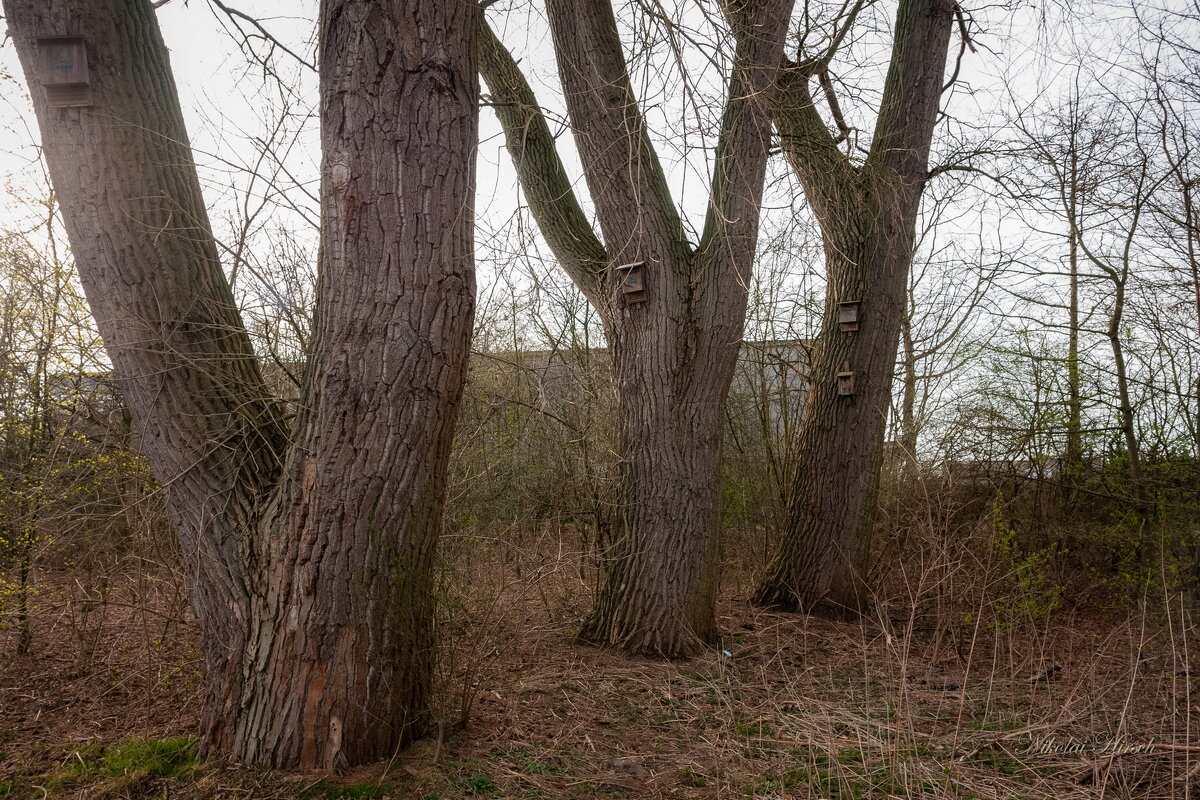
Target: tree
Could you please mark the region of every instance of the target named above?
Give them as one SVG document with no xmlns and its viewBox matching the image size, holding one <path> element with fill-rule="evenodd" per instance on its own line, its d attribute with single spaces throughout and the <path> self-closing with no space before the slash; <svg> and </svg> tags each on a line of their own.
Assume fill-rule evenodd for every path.
<svg viewBox="0 0 1200 800">
<path fill-rule="evenodd" d="M 18 656 L 28 652 L 33 635 L 30 614 L 31 578 L 46 508 L 61 492 L 55 455 L 67 449 L 61 440 L 56 379 L 60 379 L 65 364 L 75 363 L 80 371 L 89 349 L 86 334 L 73 334 L 83 303 L 72 281 L 70 263 L 61 258 L 57 244 L 57 206 L 52 196 L 40 203 L 44 217 L 36 242 L 24 233 L 8 232 L 0 236 L 0 278 L 6 288 L 0 303 L 0 487 L 0 555 L 12 557 L 16 567 L 16 581 L 0 580 L 0 597 L 15 606 Z"/>
<path fill-rule="evenodd" d="M 1143 68 L 1150 84 L 1149 89 L 1158 116 L 1157 137 L 1167 174 L 1162 198 L 1155 198 L 1154 207 L 1159 235 L 1169 249 L 1177 283 L 1184 291 L 1186 300 L 1169 305 L 1187 308 L 1191 331 L 1200 331 L 1200 184 L 1193 155 L 1200 143 L 1194 118 L 1185 111 L 1196 99 L 1200 67 L 1192 57 L 1197 49 L 1179 36 L 1193 30 L 1200 19 L 1200 7 L 1192 6 L 1191 12 L 1167 11 L 1165 20 L 1152 27 L 1143 20 L 1142 25 L 1162 45 Z M 1185 366 L 1181 372 L 1190 373 L 1194 385 L 1190 387 L 1183 381 L 1177 381 L 1178 395 L 1192 394 L 1186 401 L 1191 405 L 1189 418 L 1185 422 L 1190 432 L 1194 457 L 1200 457 L 1200 375 Z M 1163 338 L 1168 352 L 1180 354 L 1183 361 L 1195 350 L 1186 324 L 1155 325 L 1155 333 Z"/>
<path fill-rule="evenodd" d="M 531 211 L 560 264 L 603 318 L 612 357 L 619 420 L 620 508 L 616 541 L 602 591 L 580 634 L 586 639 L 619 645 L 632 652 L 680 657 L 715 638 L 715 600 L 718 583 L 721 436 L 724 404 L 742 337 L 771 127 L 770 116 L 792 0 L 742 0 L 722 6 L 738 41 L 729 75 L 705 225 L 698 242 L 689 242 L 632 86 L 612 6 L 607 0 L 548 0 L 547 9 L 569 119 L 602 236 L 598 236 L 580 206 L 534 93 L 512 56 L 486 24 L 481 24 L 481 67 Z M 621 265 L 644 264 L 645 301 L 632 301 L 621 292 Z"/>
<path fill-rule="evenodd" d="M 1080 154 L 1077 140 L 1082 132 L 1078 121 L 1079 104 L 1077 96 L 1068 103 L 1066 132 L 1069 139 L 1066 163 L 1056 170 L 1056 176 L 1062 178 L 1060 185 L 1060 198 L 1067 221 L 1067 264 L 1069 285 L 1067 367 L 1068 410 L 1064 467 L 1065 487 L 1068 503 L 1074 505 L 1077 500 L 1075 491 L 1084 469 L 1083 424 L 1083 394 L 1080 355 L 1080 279 L 1078 218 L 1080 198 Z"/>
<path fill-rule="evenodd" d="M 1139 257 L 1137 241 L 1156 194 L 1168 175 L 1159 175 L 1151 153 L 1147 152 L 1145 140 L 1154 142 L 1157 131 L 1143 132 L 1140 119 L 1150 116 L 1145 104 L 1130 107 L 1126 102 L 1085 103 L 1075 91 L 1061 110 L 1045 114 L 1040 131 L 1022 119 L 1017 125 L 1045 175 L 1046 188 L 1067 230 L 1071 325 L 1068 358 L 1069 409 L 1066 453 L 1068 470 L 1082 461 L 1080 410 L 1082 406 L 1079 371 L 1079 333 L 1086 330 L 1079 320 L 1080 289 L 1106 282 L 1112 289 L 1107 309 L 1092 311 L 1104 318 L 1103 336 L 1109 344 L 1115 383 L 1117 423 L 1124 445 L 1130 498 L 1143 528 L 1150 517 L 1126 344 L 1129 289 Z"/>
<path fill-rule="evenodd" d="M 321 7 L 322 225 L 316 325 L 300 409 L 291 423 L 267 388 L 217 256 L 164 45 L 149 0 L 4 0 L 5 13 L 33 96 L 49 167 L 80 275 L 141 442 L 165 496 L 187 566 L 207 669 L 202 736 L 205 751 L 277 766 L 336 768 L 389 756 L 420 729 L 431 676 L 432 559 L 441 517 L 447 460 L 463 378 L 473 311 L 473 199 L 477 112 L 474 5 L 411 1 L 383 4 L 328 0 Z M 39 83 L 40 35 L 87 36 L 91 105 L 51 107 Z"/>
<path fill-rule="evenodd" d="M 906 475 L 911 478 L 920 475 L 919 438 L 938 408 L 947 404 L 943 397 L 957 378 L 978 355 L 979 343 L 967 341 L 988 286 L 999 270 L 999 263 L 988 263 L 982 232 L 973 239 L 959 229 L 948 235 L 941 229 L 951 210 L 950 201 L 962 187 L 956 186 L 947 194 L 926 196 L 905 298 L 896 371 L 899 383 L 893 414 L 894 439 Z"/>
<path fill-rule="evenodd" d="M 857 138 L 843 116 L 829 65 L 868 3 L 860 0 L 851 5 L 826 48 L 814 56 L 786 63 L 780 77 L 780 99 L 776 120 L 784 151 L 819 222 L 825 250 L 827 291 L 822 323 L 811 367 L 812 382 L 797 443 L 797 472 L 789 501 L 789 520 L 781 546 L 753 597 L 756 603 L 790 609 L 826 610 L 837 615 L 858 614 L 868 602 L 864 574 L 880 471 L 894 369 L 922 189 L 930 177 L 928 163 L 933 131 L 939 115 L 950 36 L 958 6 L 948 0 L 901 0 L 896 11 L 892 50 L 873 135 L 864 161 L 854 157 Z M 858 329 L 844 332 L 839 325 L 839 303 L 859 303 Z M 817 79 L 837 133 L 833 133 L 819 112 L 809 87 Z M 850 395 L 839 393 L 838 373 L 852 373 Z"/>
</svg>

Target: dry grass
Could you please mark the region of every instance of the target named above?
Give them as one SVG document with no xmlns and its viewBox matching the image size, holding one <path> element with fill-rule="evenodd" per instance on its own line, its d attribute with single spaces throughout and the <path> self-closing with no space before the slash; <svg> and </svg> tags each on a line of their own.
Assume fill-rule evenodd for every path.
<svg viewBox="0 0 1200 800">
<path fill-rule="evenodd" d="M 735 595 L 721 604 L 722 646 L 697 659 L 672 664 L 641 660 L 573 643 L 571 633 L 590 598 L 590 582 L 579 579 L 577 560 L 547 540 L 489 559 L 487 543 L 473 542 L 477 558 L 447 583 L 439 733 L 392 761 L 339 776 L 294 775 L 197 762 L 177 737 L 189 736 L 197 716 L 198 669 L 193 632 L 184 621 L 171 623 L 176 594 L 146 592 L 147 578 L 112 586 L 101 619 L 95 606 L 82 634 L 77 622 L 79 597 L 63 579 L 42 583 L 33 653 L 0 663 L 0 797 L 289 798 L 296 797 L 495 798 L 1185 798 L 1200 797 L 1200 742 L 1194 735 L 1200 706 L 1190 679 L 1189 654 L 1196 640 L 1163 601 L 1119 618 L 1058 612 L 1039 622 L 998 622 L 984 613 L 932 620 L 908 617 L 851 625 L 756 610 Z M 0 632 L 0 653 L 13 650 Z"/>
</svg>

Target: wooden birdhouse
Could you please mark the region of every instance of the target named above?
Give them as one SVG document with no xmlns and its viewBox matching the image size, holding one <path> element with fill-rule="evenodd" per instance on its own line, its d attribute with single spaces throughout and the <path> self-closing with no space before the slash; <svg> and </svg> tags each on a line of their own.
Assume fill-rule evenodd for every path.
<svg viewBox="0 0 1200 800">
<path fill-rule="evenodd" d="M 647 298 L 645 267 L 645 262 L 641 261 L 616 267 L 621 295 L 625 298 L 626 304 L 634 304 L 644 302 Z"/>
<path fill-rule="evenodd" d="M 861 301 L 855 299 L 854 301 L 840 302 L 838 305 L 838 320 L 840 330 L 844 332 L 855 331 L 859 330 L 859 317 Z"/>
<path fill-rule="evenodd" d="M 38 59 L 38 79 L 44 88 L 48 105 L 52 107 L 73 107 L 90 106 L 92 102 L 89 70 L 85 40 L 79 36 L 47 36 L 36 39 Z"/>
<path fill-rule="evenodd" d="M 854 372 L 846 369 L 844 364 L 843 371 L 838 372 L 836 376 L 837 396 L 852 396 L 854 393 Z"/>
</svg>

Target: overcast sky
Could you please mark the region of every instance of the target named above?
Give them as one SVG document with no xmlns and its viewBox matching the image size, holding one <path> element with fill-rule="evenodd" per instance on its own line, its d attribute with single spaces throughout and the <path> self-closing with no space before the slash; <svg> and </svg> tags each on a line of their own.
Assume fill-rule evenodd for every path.
<svg viewBox="0 0 1200 800">
<path fill-rule="evenodd" d="M 203 0 L 171 0 L 157 12 L 171 59 L 217 237 L 233 237 L 250 197 L 257 203 L 270 194 L 268 187 L 247 177 L 269 132 L 285 112 L 288 116 L 285 163 L 289 175 L 301 184 L 286 195 L 297 211 L 274 208 L 279 224 L 301 231 L 300 239 L 315 251 L 316 189 L 319 161 L 315 121 L 316 75 L 287 56 L 277 57 L 276 65 L 293 86 L 284 93 L 240 52 L 228 19 Z M 1128 12 L 1118 4 L 1072 17 L 1052 3 L 969 4 L 977 52 L 965 54 L 959 84 L 948 104 L 950 114 L 936 138 L 934 161 L 963 140 L 997 125 L 1012 109 L 1044 100 L 1087 59 L 1094 70 L 1106 50 L 1115 51 L 1118 40 L 1130 36 Z M 713 10 L 711 0 L 682 0 L 664 5 L 683 9 L 683 20 L 706 48 L 690 54 L 688 83 L 702 102 L 685 104 L 682 78 L 661 49 L 630 48 L 633 77 L 681 208 L 694 229 L 702 225 L 715 124 L 720 111 L 720 32 L 706 23 L 703 12 Z M 24 82 L 11 43 L 0 47 L 0 176 L 9 192 L 0 202 L 0 227 L 22 226 L 45 191 L 35 145 L 38 137 Z M 485 110 L 481 116 L 478 209 L 481 233 L 481 268 L 485 273 L 506 259 L 508 237 L 537 238 L 513 220 L 521 201 L 494 115 Z M 560 145 L 569 167 L 579 176 L 554 77 L 552 50 L 538 1 L 502 0 L 487 11 L 489 21 L 521 61 L 553 123 L 559 120 Z M 861 40 L 847 50 L 854 64 L 835 64 L 835 76 L 845 80 L 843 103 L 851 123 L 869 132 L 888 47 L 894 3 L 883 2 L 864 15 L 857 27 Z M 286 45 L 307 60 L 314 60 L 315 0 L 236 0 L 235 7 L 257 18 Z M 792 223 L 803 203 L 785 165 L 775 164 L 763 228 L 781 229 Z M 627 26 L 647 26 L 633 4 L 618 3 L 620 19 Z M 267 247 L 273 234 L 262 216 L 256 242 Z M 854 102 L 853 93 L 861 88 L 863 102 Z"/>
<path fill-rule="evenodd" d="M 220 162 L 245 160 L 251 151 L 244 138 L 263 132 L 263 98 L 272 94 L 260 72 L 248 66 L 229 31 L 229 24 L 203 0 L 171 0 L 157 12 L 168 47 L 193 143 L 210 193 L 226 170 Z M 1042 13 L 1032 5 L 1015 12 L 979 4 L 980 52 L 966 56 L 963 75 L 967 86 L 984 93 L 981 105 L 961 91 L 954 100 L 955 112 L 979 120 L 986 115 L 1003 78 L 1032 89 L 1045 80 L 1048 50 L 1058 49 L 1055 36 L 1036 29 Z M 681 107 L 677 74 L 659 62 L 659 69 L 645 69 L 635 76 L 651 122 L 660 131 L 680 204 L 689 212 L 702 214 L 707 162 L 703 155 L 710 142 L 687 131 L 696 111 Z M 0 174 L 20 192 L 37 191 L 36 134 L 27 94 L 12 46 L 0 47 L 3 100 L 0 110 Z M 552 53 L 538 7 L 521 2 L 500 2 L 488 10 L 488 17 L 531 74 L 543 105 L 561 111 L 552 76 Z M 307 60 L 314 60 L 315 1 L 237 0 L 235 7 L 258 18 L 281 40 Z M 503 154 L 494 117 L 485 111 L 481 119 L 480 209 L 487 214 L 514 203 L 513 175 Z M 297 95 L 311 107 L 315 99 L 315 76 L 284 56 L 277 60 L 284 72 L 297 76 Z M 303 158 L 295 158 L 297 168 L 306 167 L 303 177 L 314 178 L 319 157 L 310 139 Z M 887 27 L 892 4 L 884 3 L 878 13 L 879 28 Z M 694 83 L 702 89 L 715 86 L 710 69 L 707 84 L 703 75 Z M 6 210 L 10 219 L 21 214 L 9 199 Z M 701 18 L 693 14 L 692 23 L 704 34 Z M 681 6 L 703 7 L 705 3 L 683 2 Z M 564 148 L 570 150 L 569 137 L 564 137 Z M 623 19 L 634 25 L 632 14 Z"/>
</svg>

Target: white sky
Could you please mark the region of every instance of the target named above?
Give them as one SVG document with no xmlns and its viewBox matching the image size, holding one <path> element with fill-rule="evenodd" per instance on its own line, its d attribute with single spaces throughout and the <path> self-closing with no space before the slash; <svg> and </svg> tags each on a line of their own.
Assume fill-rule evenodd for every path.
<svg viewBox="0 0 1200 800">
<path fill-rule="evenodd" d="M 296 82 L 291 96 L 285 95 L 238 51 L 226 18 L 203 0 L 172 0 L 156 12 L 167 44 L 217 239 L 233 241 L 246 215 L 265 203 L 269 187 L 247 177 L 260 152 L 254 139 L 266 137 L 286 103 L 296 131 L 285 161 L 290 176 L 301 183 L 286 194 L 300 213 L 281 208 L 275 197 L 257 217 L 249 251 L 267 260 L 281 226 L 298 232 L 295 248 L 315 259 L 316 182 L 320 160 L 315 116 L 316 76 L 284 55 L 277 60 L 283 74 Z M 1019 106 L 1042 99 L 1084 58 L 1072 30 L 1083 29 L 1082 48 L 1102 51 L 1122 34 L 1124 11 L 1095 12 L 1084 19 L 1065 19 L 1053 5 L 1033 3 L 1009 7 L 970 3 L 978 52 L 965 55 L 961 78 L 949 102 L 950 116 L 936 139 L 934 162 L 957 142 L 999 124 L 1010 107 L 1010 86 Z M 719 71 L 695 69 L 705 57 L 691 50 L 688 84 L 701 100 L 688 108 L 681 99 L 684 82 L 659 44 L 658 51 L 632 53 L 633 77 L 681 208 L 694 230 L 702 226 L 713 137 L 696 134 L 698 128 L 714 131 L 722 97 Z M 521 214 L 516 180 L 494 114 L 481 113 L 477 204 L 481 303 L 485 306 L 506 265 L 518 259 L 526 272 L 540 270 L 544 279 L 563 280 L 550 262 L 530 263 L 518 249 L 538 248 L 538 237 Z M 46 191 L 36 150 L 36 127 L 13 47 L 0 45 L 0 179 L 9 191 L 0 198 L 0 230 L 23 226 Z M 553 124 L 564 117 L 546 24 L 538 1 L 502 0 L 487 10 L 488 19 L 519 59 Z M 859 18 L 860 41 L 845 49 L 860 63 L 835 65 L 835 75 L 848 81 L 841 102 L 851 124 L 871 131 L 895 3 L 884 2 Z M 764 213 L 764 240 L 789 245 L 775 260 L 793 273 L 799 295 L 819 297 L 819 248 L 795 228 L 803 203 L 785 164 L 775 163 Z M 291 49 L 312 61 L 317 0 L 230 0 L 233 6 L 255 17 Z M 694 37 L 714 53 L 716 35 L 697 9 L 712 9 L 708 0 L 676 0 Z M 646 26 L 633 4 L 618 2 L 618 17 L 627 27 Z M 570 169 L 579 176 L 571 138 L 561 124 L 559 146 Z M 988 211 L 996 222 L 991 227 L 998 247 L 1012 224 Z M 974 230 L 983 204 L 968 202 L 966 229 Z M 850 93 L 863 86 L 863 101 L 855 103 Z"/>
<path fill-rule="evenodd" d="M 172 0 L 157 12 L 168 47 L 187 121 L 212 208 L 216 213 L 223 199 L 216 189 L 229 169 L 220 161 L 249 161 L 253 150 L 237 131 L 254 135 L 262 130 L 263 93 L 271 94 L 260 73 L 248 66 L 220 20 L 203 0 Z M 650 122 L 658 129 L 679 202 L 697 228 L 702 220 L 708 168 L 703 153 L 713 143 L 690 133 L 696 114 L 680 107 L 678 76 L 666 68 L 642 70 L 636 77 Z M 0 91 L 0 177 L 20 194 L 37 193 L 41 172 L 36 165 L 36 128 L 13 47 L 0 46 Z M 554 83 L 552 54 L 541 13 L 516 0 L 493 5 L 487 16 L 530 73 L 540 100 L 557 114 L 562 111 Z M 996 89 L 1009 64 L 1022 64 L 1022 71 L 1045 67 L 1045 60 L 1028 56 L 1045 45 L 1034 38 L 1010 36 L 1011 14 L 983 8 L 978 15 L 987 32 L 980 42 L 993 50 L 968 56 L 963 75 L 971 85 L 987 90 Z M 479 209 L 486 218 L 516 205 L 515 182 L 492 114 L 481 114 Z M 257 17 L 290 47 L 311 60 L 313 56 L 313 22 L 316 12 L 316 0 L 236 0 L 235 7 Z M 282 57 L 279 63 L 300 79 L 298 95 L 310 108 L 315 101 L 315 76 Z M 312 136 L 292 164 L 307 179 L 315 178 L 319 159 Z M 992 94 L 979 105 L 961 94 L 955 103 L 961 113 L 976 120 L 987 114 Z M 22 217 L 21 209 L 10 199 L 0 211 L 0 224 Z M 702 94 L 715 95 L 711 74 L 696 81 Z M 891 4 L 883 4 L 878 21 L 887 26 Z M 562 144 L 571 162 L 570 136 L 563 136 Z M 1015 76 L 1027 86 L 1037 82 L 1026 74 Z M 1022 26 L 1029 27 L 1035 20 L 1027 9 Z M 868 115 L 858 115 L 865 128 L 871 127 Z M 622 18 L 634 25 L 633 16 Z"/>
<path fill-rule="evenodd" d="M 239 51 L 226 18 L 203 0 L 172 0 L 157 12 L 168 48 L 217 237 L 231 241 L 245 214 L 263 202 L 268 189 L 241 168 L 254 164 L 260 150 L 254 139 L 265 137 L 285 105 L 295 118 L 309 117 L 298 129 L 284 164 L 302 186 L 287 193 L 301 214 L 274 207 L 271 225 L 261 213 L 255 247 L 269 247 L 275 223 L 301 232 L 300 241 L 315 253 L 316 186 L 319 164 L 315 116 L 316 76 L 282 55 L 278 61 L 283 74 L 296 79 L 293 94 L 286 98 Z M 960 82 L 949 102 L 950 117 L 936 138 L 934 162 L 957 142 L 999 124 L 1009 109 L 1043 101 L 1086 59 L 1094 70 L 1117 41 L 1130 37 L 1129 12 L 1117 6 L 1066 16 L 1056 4 L 1033 2 L 1014 6 L 966 3 L 975 18 L 977 53 L 966 53 Z M 681 100 L 683 82 L 661 51 L 633 56 L 634 78 L 679 204 L 694 230 L 703 225 L 712 138 L 694 133 L 699 126 L 713 131 L 720 100 L 720 76 L 713 68 L 691 74 L 690 83 L 703 101 L 689 109 Z M 0 45 L 0 180 L 9 192 L 0 198 L 0 229 L 22 226 L 45 189 L 36 149 L 36 127 L 13 47 Z M 492 280 L 488 273 L 512 254 L 506 238 L 523 233 L 513 222 L 521 200 L 494 115 L 481 113 L 478 198 L 481 286 Z M 553 57 L 540 2 L 502 0 L 487 11 L 489 20 L 520 60 L 553 122 L 564 117 L 554 73 Z M 860 18 L 861 40 L 851 51 L 864 64 L 834 66 L 836 76 L 856 82 L 845 87 L 842 102 L 850 122 L 869 132 L 895 5 L 886 1 Z M 257 18 L 293 50 L 314 61 L 316 0 L 230 0 L 235 7 Z M 792 225 L 802 202 L 785 165 L 774 164 L 763 231 L 780 231 Z M 697 9 L 712 8 L 708 0 L 676 0 L 697 37 L 712 46 L 714 35 Z M 569 169 L 579 176 L 570 136 L 562 126 L 559 142 Z M 640 24 L 634 5 L 619 3 L 619 17 L 628 27 Z M 993 227 L 997 238 L 1004 236 L 1007 222 L 1000 218 Z M 864 102 L 853 102 L 854 85 L 864 86 Z M 797 271 L 812 271 L 813 264 L 802 264 Z M 1187 0 L 1168 0 L 1168 4 L 1186 5 Z"/>
</svg>

